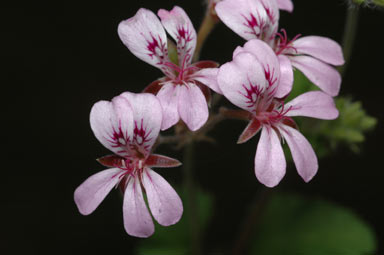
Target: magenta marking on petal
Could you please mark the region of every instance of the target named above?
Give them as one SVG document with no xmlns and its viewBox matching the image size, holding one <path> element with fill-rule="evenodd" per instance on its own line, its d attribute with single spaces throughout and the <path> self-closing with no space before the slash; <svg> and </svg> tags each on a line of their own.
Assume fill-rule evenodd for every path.
<svg viewBox="0 0 384 255">
<path fill-rule="evenodd" d="M 151 34 L 151 36 L 152 42 L 147 40 L 147 48 L 150 53 L 149 56 L 153 58 L 155 56 L 157 56 L 159 59 L 161 61 L 156 64 L 163 64 L 163 61 L 165 57 L 164 55 L 167 53 L 167 49 L 165 44 L 160 37 L 159 35 L 158 40 Z M 160 51 L 160 55 L 157 51 L 158 48 Z"/>
<path fill-rule="evenodd" d="M 179 37 L 178 40 L 179 42 L 177 43 L 181 43 L 181 40 L 184 39 L 184 42 L 182 48 L 184 48 L 187 42 L 189 42 L 193 40 L 192 34 L 189 29 L 186 30 L 184 26 L 182 26 L 177 29 Z M 188 50 L 190 50 L 189 48 Z"/>
<path fill-rule="evenodd" d="M 267 14 L 267 15 L 272 23 L 276 23 L 275 16 L 276 18 L 276 16 L 273 11 L 273 10 L 265 6 L 264 5 L 265 10 Z"/>
<path fill-rule="evenodd" d="M 270 87 L 275 84 L 276 80 L 277 82 L 277 77 L 275 77 L 275 69 L 271 69 L 269 65 L 268 64 L 266 69 L 264 69 L 265 75 L 266 78 L 268 82 Z"/>
<path fill-rule="evenodd" d="M 138 154 L 137 156 L 141 158 L 145 157 L 146 152 L 149 151 L 150 147 L 151 146 L 147 143 L 152 139 L 148 137 L 150 135 L 152 131 L 147 129 L 143 127 L 143 119 L 141 119 L 140 126 L 139 126 L 137 121 L 134 122 L 135 126 L 133 131 L 134 133 L 133 138 L 133 142 L 134 143 L 130 144 L 130 148 Z M 143 151 L 138 147 L 142 147 L 145 151 Z"/>
<path fill-rule="evenodd" d="M 248 18 L 244 15 L 242 15 L 244 18 L 246 22 L 242 24 L 244 24 L 244 25 L 252 30 L 252 32 L 246 31 L 245 32 L 245 33 L 249 33 L 253 34 L 257 37 L 259 37 L 265 24 L 261 21 L 260 24 L 258 21 L 252 13 L 250 13 L 250 18 Z M 258 28 L 259 31 L 258 31 L 254 28 Z M 258 12 L 257 15 L 259 15 Z"/>
<path fill-rule="evenodd" d="M 262 96 L 262 94 L 264 90 L 262 87 L 256 84 L 252 84 L 249 80 L 249 88 L 244 84 L 242 84 L 242 86 L 245 90 L 246 94 L 240 93 L 241 94 L 247 98 L 247 99 L 246 103 L 249 105 L 246 105 L 250 108 L 254 106 L 255 106 L 256 103 L 259 96 Z M 256 98 L 254 97 L 255 95 L 256 97 Z"/>
</svg>

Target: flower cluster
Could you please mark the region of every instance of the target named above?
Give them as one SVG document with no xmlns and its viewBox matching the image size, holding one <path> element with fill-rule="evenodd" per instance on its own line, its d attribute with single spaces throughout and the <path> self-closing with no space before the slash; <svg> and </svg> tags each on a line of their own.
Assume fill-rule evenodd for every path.
<svg viewBox="0 0 384 255">
<path fill-rule="evenodd" d="M 299 175 L 307 182 L 312 179 L 318 169 L 317 157 L 311 145 L 301 133 L 292 117 L 301 116 L 323 119 L 335 119 L 339 115 L 332 97 L 338 94 L 341 80 L 340 75 L 332 66 L 342 65 L 344 60 L 339 45 L 330 39 L 318 36 L 296 37 L 289 41 L 284 29 L 278 32 L 279 9 L 293 11 L 293 3 L 289 0 L 223 0 L 211 5 L 222 22 L 247 41 L 244 45 L 236 47 L 231 61 L 220 66 L 214 61 L 204 61 L 192 62 L 196 46 L 197 34 L 189 18 L 183 9 L 177 6 L 170 11 L 160 9 L 156 15 L 148 9 L 141 9 L 131 18 L 121 22 L 118 28 L 118 33 L 122 41 L 135 56 L 161 70 L 165 75 L 145 88 L 144 93 L 136 94 L 126 92 L 109 101 L 100 101 L 93 106 L 90 116 L 91 127 L 97 139 L 115 154 L 100 158 L 99 162 L 109 168 L 90 177 L 76 189 L 74 196 L 75 202 L 82 214 L 87 215 L 94 211 L 113 187 L 120 187 L 124 193 L 123 210 L 125 228 L 128 234 L 139 237 L 147 237 L 154 233 L 154 225 L 143 195 L 145 191 L 150 212 L 158 223 L 165 226 L 171 225 L 179 221 L 183 211 L 181 199 L 174 190 L 152 167 L 175 167 L 182 164 L 175 159 L 152 153 L 152 148 L 161 130 L 165 130 L 179 123 L 183 123 L 192 131 L 198 130 L 208 121 L 211 90 L 222 95 L 241 109 L 240 114 L 250 121 L 237 142 L 244 143 L 261 131 L 255 158 L 255 174 L 259 181 L 269 187 L 276 186 L 285 175 L 286 163 L 281 141 L 287 142 Z M 284 102 L 293 87 L 293 68 L 297 68 L 322 90 L 305 93 L 288 102 Z M 168 51 L 174 46 L 178 57 L 173 57 Z M 166 32 L 175 42 L 168 41 Z"/>
</svg>

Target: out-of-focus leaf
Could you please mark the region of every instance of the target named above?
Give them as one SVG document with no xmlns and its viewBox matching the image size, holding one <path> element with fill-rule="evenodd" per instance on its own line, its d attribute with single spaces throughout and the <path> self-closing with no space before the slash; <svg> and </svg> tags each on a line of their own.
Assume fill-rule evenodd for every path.
<svg viewBox="0 0 384 255">
<path fill-rule="evenodd" d="M 190 239 L 189 234 L 189 217 L 188 213 L 185 209 L 183 215 L 179 222 L 172 226 L 164 227 L 155 222 L 155 233 L 150 237 L 142 240 L 141 239 L 137 249 L 136 254 L 141 255 L 184 255 L 190 254 L 189 247 L 189 243 Z M 196 194 L 198 218 L 199 222 L 195 223 L 199 225 L 200 232 L 203 233 L 203 229 L 211 216 L 212 210 L 212 198 L 207 194 L 199 190 L 198 190 Z M 183 201 L 184 209 L 188 203 L 188 201 L 184 193 L 177 188 L 177 191 Z"/>
<path fill-rule="evenodd" d="M 298 195 L 286 194 L 274 194 L 268 203 L 255 230 L 254 237 L 251 241 L 251 250 L 250 254 L 261 255 L 353 255 L 374 254 L 376 247 L 376 243 L 374 235 L 372 231 L 368 225 L 354 213 L 346 208 L 337 205 L 320 199 L 309 199 Z"/>
<path fill-rule="evenodd" d="M 294 83 L 291 91 L 289 95 L 286 100 L 286 102 L 288 102 L 293 99 L 302 94 L 308 91 L 319 90 L 320 90 L 317 86 L 312 83 L 304 74 L 297 70 L 294 70 Z"/>
<path fill-rule="evenodd" d="M 367 115 L 360 102 L 357 101 L 353 102 L 351 98 L 345 97 L 335 98 L 336 107 L 339 109 L 339 117 L 334 120 L 321 120 L 305 118 L 299 120 L 298 122 L 301 130 L 311 143 L 318 155 L 319 156 L 323 156 L 335 149 L 341 145 L 345 145 L 355 152 L 359 152 L 359 144 L 365 140 L 365 133 L 374 128 L 378 120 L 368 115 Z"/>
</svg>

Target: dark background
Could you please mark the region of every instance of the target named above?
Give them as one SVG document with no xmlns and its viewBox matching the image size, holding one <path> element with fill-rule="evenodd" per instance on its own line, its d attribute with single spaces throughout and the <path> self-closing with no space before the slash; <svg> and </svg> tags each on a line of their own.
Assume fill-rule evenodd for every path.
<svg viewBox="0 0 384 255">
<path fill-rule="evenodd" d="M 133 56 L 121 42 L 117 34 L 117 26 L 120 21 L 133 16 L 141 6 L 156 12 L 159 8 L 170 9 L 175 5 L 183 7 L 188 14 L 197 30 L 204 14 L 204 6 L 198 1 L 146 1 L 61 3 L 53 6 L 24 5 L 5 7 L 1 10 L 2 47 L 1 54 L 5 67 L 2 77 L 4 120 L 3 145 L 5 149 L 2 191 L 3 226 L 1 230 L 1 249 L 6 253 L 42 254 L 43 250 L 48 250 L 52 254 L 73 254 L 88 253 L 131 254 L 137 239 L 127 235 L 123 229 L 120 197 L 113 191 L 92 215 L 85 217 L 79 213 L 73 201 L 73 192 L 82 181 L 92 174 L 103 169 L 94 159 L 109 153 L 95 138 L 89 126 L 89 113 L 93 104 L 99 100 L 108 100 L 124 91 L 139 92 L 148 84 L 162 75 L 158 70 Z M 368 134 L 359 155 L 344 149 L 321 160 L 318 174 L 309 184 L 305 184 L 295 172 L 294 168 L 289 168 L 286 176 L 276 189 L 293 191 L 322 197 L 353 209 L 373 228 L 377 235 L 381 252 L 383 252 L 384 226 L 382 205 L 383 181 L 382 150 L 383 136 L 382 109 L 384 38 L 382 34 L 384 25 L 384 11 L 365 9 L 361 11 L 358 35 L 351 61 L 342 84 L 341 95 L 352 95 L 355 100 L 362 101 L 364 107 L 369 114 L 379 119 L 376 129 Z M 216 249 L 221 254 L 229 249 L 238 229 L 238 222 L 260 186 L 254 176 L 253 161 L 256 145 L 256 139 L 242 145 L 234 145 L 246 123 L 234 121 L 227 121 L 217 126 L 213 136 L 219 141 L 217 145 L 202 144 L 197 147 L 196 178 L 203 189 L 216 196 L 214 220 L 210 222 L 204 245 L 209 250 Z M 281 12 L 280 27 L 286 29 L 290 38 L 297 34 L 326 36 L 341 42 L 345 13 L 348 6 L 345 1 L 326 0 L 322 1 L 296 1 L 293 14 Z M 223 63 L 230 60 L 235 47 L 245 42 L 222 24 L 218 24 L 203 48 L 201 58 L 213 60 Z M 182 183 L 181 168 L 157 171 L 172 183 Z M 182 153 L 163 146 L 159 148 L 159 152 L 182 160 Z"/>
</svg>

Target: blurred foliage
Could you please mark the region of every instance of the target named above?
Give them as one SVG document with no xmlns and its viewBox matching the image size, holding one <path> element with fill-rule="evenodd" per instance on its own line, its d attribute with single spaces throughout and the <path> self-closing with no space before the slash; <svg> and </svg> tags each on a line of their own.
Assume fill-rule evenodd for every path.
<svg viewBox="0 0 384 255">
<path fill-rule="evenodd" d="M 136 251 L 136 254 L 141 255 L 178 255 L 191 254 L 187 247 L 190 245 L 188 210 L 184 210 L 183 216 L 179 222 L 172 226 L 164 227 L 155 222 L 156 229 L 154 235 L 146 239 L 141 240 Z M 196 194 L 196 200 L 199 222 L 195 223 L 199 225 L 200 232 L 203 233 L 203 229 L 211 217 L 213 201 L 211 196 L 199 190 Z M 181 198 L 184 205 L 188 204 L 187 198 L 185 192 L 181 192 L 180 189 L 176 189 Z"/>
<path fill-rule="evenodd" d="M 370 7 L 376 7 L 374 6 L 384 7 L 384 0 L 352 0 L 352 2 L 358 5 L 360 5 Z"/>
<path fill-rule="evenodd" d="M 337 148 L 342 145 L 346 146 L 354 152 L 359 152 L 359 144 L 365 140 L 364 134 L 375 127 L 377 120 L 366 113 L 362 106 L 361 102 L 357 101 L 353 101 L 350 97 L 337 97 L 335 101 L 336 106 L 339 111 L 339 117 L 334 120 L 322 120 L 311 118 L 295 118 L 301 131 L 311 143 L 319 157 L 324 156 L 335 150 Z M 318 88 L 314 85 L 299 71 L 295 71 L 295 83 L 292 91 L 288 98 L 288 101 L 305 92 L 311 90 L 318 90 Z"/>
<path fill-rule="evenodd" d="M 376 241 L 373 233 L 369 226 L 354 213 L 347 209 L 332 203 L 320 199 L 306 198 L 302 196 L 290 194 L 274 193 L 270 199 L 260 219 L 250 245 L 251 251 L 249 254 L 266 255 L 353 255 L 374 254 L 376 247 Z"/>
</svg>

